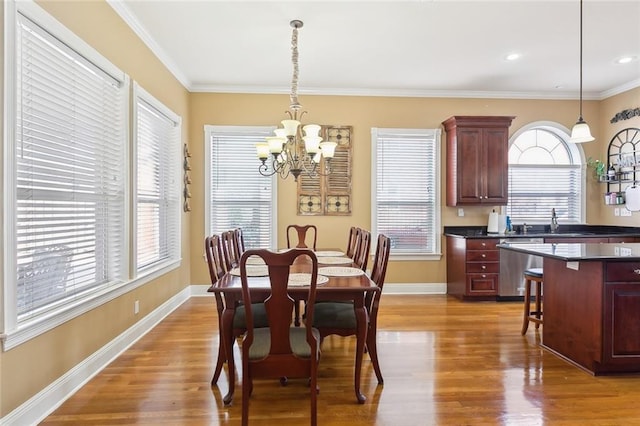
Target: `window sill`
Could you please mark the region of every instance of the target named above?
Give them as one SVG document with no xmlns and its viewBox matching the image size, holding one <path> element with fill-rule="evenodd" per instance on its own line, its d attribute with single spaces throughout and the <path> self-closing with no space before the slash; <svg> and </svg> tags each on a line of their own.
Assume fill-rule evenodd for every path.
<svg viewBox="0 0 640 426">
<path fill-rule="evenodd" d="M 0 336 L 2 340 L 3 351 L 7 351 L 93 309 L 119 297 L 177 268 L 181 265 L 181 260 L 177 260 L 162 265 L 133 280 L 123 283 L 115 285 L 98 292 L 90 297 L 80 300 L 75 301 L 55 311 L 44 314 L 19 324 L 17 329 L 9 331 Z"/>
</svg>

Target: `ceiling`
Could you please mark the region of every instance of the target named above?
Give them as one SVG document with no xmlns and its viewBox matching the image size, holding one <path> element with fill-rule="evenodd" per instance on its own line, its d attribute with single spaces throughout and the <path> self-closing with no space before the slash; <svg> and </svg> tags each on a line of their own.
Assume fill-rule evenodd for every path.
<svg viewBox="0 0 640 426">
<path fill-rule="evenodd" d="M 528 0 L 460 1 L 454 0 L 390 1 L 277 1 L 107 0 L 189 91 L 200 92 L 289 93 L 293 70 L 291 60 L 291 19 L 300 19 L 305 23 L 299 34 L 299 94 L 474 97 L 547 99 L 575 99 L 579 97 L 580 5 L 578 0 Z M 583 83 L 585 99 L 602 99 L 640 85 L 640 0 L 585 0 L 583 8 Z M 636 59 L 624 66 L 614 61 L 628 54 Z M 504 58 L 515 51 L 523 56 L 511 63 Z"/>
</svg>

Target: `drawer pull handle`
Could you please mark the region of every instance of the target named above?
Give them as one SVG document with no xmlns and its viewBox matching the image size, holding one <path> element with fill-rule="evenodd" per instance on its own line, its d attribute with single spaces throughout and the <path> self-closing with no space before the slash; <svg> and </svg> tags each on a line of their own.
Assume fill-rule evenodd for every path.
<svg viewBox="0 0 640 426">
<path fill-rule="evenodd" d="M 486 258 L 486 254 L 482 254 L 482 257 L 485 258 Z"/>
<path fill-rule="evenodd" d="M 487 266 L 483 265 L 482 264 L 481 269 L 485 270 L 487 268 L 485 267 Z"/>
<path fill-rule="evenodd" d="M 639 275 L 640 275 L 640 269 L 634 269 L 633 272 L 634 274 Z"/>
</svg>

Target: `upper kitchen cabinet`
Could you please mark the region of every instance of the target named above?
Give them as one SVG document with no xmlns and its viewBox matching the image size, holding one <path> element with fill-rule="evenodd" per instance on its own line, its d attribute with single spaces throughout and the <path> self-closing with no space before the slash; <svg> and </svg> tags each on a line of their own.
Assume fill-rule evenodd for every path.
<svg viewBox="0 0 640 426">
<path fill-rule="evenodd" d="M 443 122 L 447 137 L 447 206 L 470 205 L 506 205 L 508 200 L 508 147 L 509 127 L 515 117 L 509 116 L 453 116 Z"/>
</svg>

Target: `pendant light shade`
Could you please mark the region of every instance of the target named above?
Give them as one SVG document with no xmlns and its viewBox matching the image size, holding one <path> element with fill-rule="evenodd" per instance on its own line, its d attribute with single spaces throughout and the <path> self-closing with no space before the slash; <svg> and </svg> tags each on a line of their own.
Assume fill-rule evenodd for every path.
<svg viewBox="0 0 640 426">
<path fill-rule="evenodd" d="M 582 143 L 589 142 L 594 140 L 594 138 L 591 134 L 590 129 L 587 123 L 580 117 L 579 121 L 573 126 L 571 134 L 570 141 L 574 143 Z"/>
<path fill-rule="evenodd" d="M 583 67 L 582 63 L 583 47 L 583 32 L 582 28 L 583 18 L 583 0 L 580 0 L 580 76 L 580 98 L 579 102 L 580 112 L 579 118 L 573 128 L 571 133 L 570 142 L 577 143 L 583 143 L 592 141 L 595 139 L 591 134 L 589 126 L 583 119 L 582 112 L 583 84 L 582 79 Z"/>
</svg>

